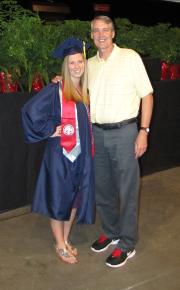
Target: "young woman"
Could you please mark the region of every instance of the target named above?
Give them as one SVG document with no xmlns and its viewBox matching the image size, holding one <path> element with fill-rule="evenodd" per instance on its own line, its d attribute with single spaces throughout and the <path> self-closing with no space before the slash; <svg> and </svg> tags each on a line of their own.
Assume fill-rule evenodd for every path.
<svg viewBox="0 0 180 290">
<path fill-rule="evenodd" d="M 71 37 L 58 46 L 53 53 L 54 56 L 64 58 L 62 68 L 62 81 L 57 84 L 49 84 L 25 104 L 22 110 L 22 118 L 26 142 L 37 142 L 46 139 L 47 141 L 32 204 L 32 211 L 49 217 L 52 231 L 55 241 L 55 247 L 58 257 L 65 262 L 72 264 L 78 262 L 77 253 L 77 249 L 73 248 L 69 241 L 69 236 L 75 216 L 77 217 L 77 223 L 94 223 L 94 182 L 93 159 L 93 144 L 91 126 L 89 118 L 89 100 L 87 88 L 86 60 L 83 51 L 85 47 L 82 41 Z"/>
</svg>

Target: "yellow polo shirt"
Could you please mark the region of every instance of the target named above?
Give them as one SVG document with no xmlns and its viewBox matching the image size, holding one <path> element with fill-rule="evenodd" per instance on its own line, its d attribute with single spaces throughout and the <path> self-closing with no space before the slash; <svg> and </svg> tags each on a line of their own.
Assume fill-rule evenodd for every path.
<svg viewBox="0 0 180 290">
<path fill-rule="evenodd" d="M 114 44 L 113 50 L 110 56 L 105 61 L 99 57 L 99 53 L 88 60 L 88 82 L 90 97 L 91 119 L 93 123 L 111 123 L 118 122 L 138 116 L 139 107 L 141 98 L 153 92 L 153 88 L 152 87 L 143 63 L 138 53 L 131 49 L 121 48 Z"/>
</svg>

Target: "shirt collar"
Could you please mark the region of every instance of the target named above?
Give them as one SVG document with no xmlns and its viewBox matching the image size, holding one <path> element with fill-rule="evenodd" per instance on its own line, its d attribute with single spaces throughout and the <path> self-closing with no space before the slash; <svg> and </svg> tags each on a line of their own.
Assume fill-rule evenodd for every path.
<svg viewBox="0 0 180 290">
<path fill-rule="evenodd" d="M 107 59 L 105 60 L 102 58 L 100 58 L 98 50 L 97 53 L 97 58 L 99 62 L 104 62 L 108 61 L 112 59 L 116 53 L 118 49 L 118 47 L 114 42 L 113 45 L 114 47 L 111 53 Z"/>
</svg>

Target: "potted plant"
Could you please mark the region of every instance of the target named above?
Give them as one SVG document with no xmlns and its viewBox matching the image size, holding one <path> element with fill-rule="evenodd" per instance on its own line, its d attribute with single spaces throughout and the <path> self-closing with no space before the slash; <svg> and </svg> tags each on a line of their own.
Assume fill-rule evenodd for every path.
<svg viewBox="0 0 180 290">
<path fill-rule="evenodd" d="M 15 80 L 17 81 L 20 89 L 29 92 L 32 90 L 32 85 L 40 76 L 42 84 L 47 84 L 54 74 L 58 73 L 61 62 L 51 57 L 51 52 L 61 41 L 70 36 L 76 36 L 86 41 L 91 42 L 92 46 L 87 56 L 91 56 L 96 53 L 96 49 L 90 37 L 90 22 L 77 20 L 68 20 L 51 23 L 45 22 L 35 13 L 25 9 L 18 5 L 16 1 L 6 0 L 0 1 L 0 44 L 1 48 L 0 57 L 0 70 L 6 75 L 2 75 L 5 83 Z M 155 80 L 160 79 L 161 66 L 161 62 L 169 64 L 176 63 L 180 57 L 180 28 L 173 27 L 169 24 L 160 24 L 148 27 L 132 24 L 127 18 L 116 18 L 115 23 L 117 28 L 116 39 L 116 43 L 122 47 L 132 48 L 138 52 L 142 57 L 148 70 L 154 68 Z"/>
<path fill-rule="evenodd" d="M 21 90 L 31 92 L 33 79 L 34 78 L 40 75 L 44 84 L 48 83 L 53 72 L 57 72 L 59 65 L 58 61 L 50 57 L 52 49 L 56 46 L 60 39 L 60 35 L 63 33 L 60 25 L 45 24 L 38 15 L 22 8 L 15 4 L 14 3 L 14 8 L 7 6 L 4 15 L 1 10 L 0 19 L 1 36 L 0 39 L 1 48 L 0 61 L 1 69 L 5 72 L 9 72 L 18 83 Z M 2 1 L 10 3 L 16 1 Z M 7 8 L 10 10 L 7 12 Z"/>
</svg>

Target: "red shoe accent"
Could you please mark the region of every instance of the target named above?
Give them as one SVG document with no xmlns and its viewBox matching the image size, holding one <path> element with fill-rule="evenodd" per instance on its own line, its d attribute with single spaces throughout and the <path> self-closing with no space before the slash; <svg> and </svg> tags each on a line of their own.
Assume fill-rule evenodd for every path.
<svg viewBox="0 0 180 290">
<path fill-rule="evenodd" d="M 106 239 L 107 241 L 107 237 L 103 234 L 101 235 L 100 236 L 98 240 L 99 243 L 103 243 Z"/>
<path fill-rule="evenodd" d="M 114 250 L 111 255 L 113 258 L 116 257 L 120 257 L 122 252 L 121 249 L 118 248 Z"/>
</svg>

